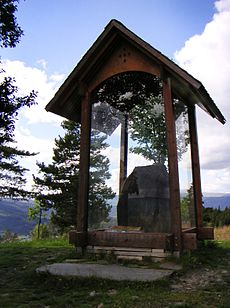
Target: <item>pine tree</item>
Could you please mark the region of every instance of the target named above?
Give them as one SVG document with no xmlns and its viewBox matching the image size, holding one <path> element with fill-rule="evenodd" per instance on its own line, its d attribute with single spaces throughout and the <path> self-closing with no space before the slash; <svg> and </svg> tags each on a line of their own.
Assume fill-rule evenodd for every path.
<svg viewBox="0 0 230 308">
<path fill-rule="evenodd" d="M 1 0 L 0 3 L 0 47 L 15 47 L 18 42 L 19 42 L 20 38 L 23 34 L 23 31 L 18 24 L 17 21 L 15 14 L 17 10 L 17 6 L 18 0 Z"/>
<path fill-rule="evenodd" d="M 13 77 L 6 77 L 1 78 L 0 87 L 0 199 L 9 197 L 20 198 L 24 198 L 30 194 L 25 190 L 24 185 L 26 181 L 24 174 L 28 169 L 21 167 L 17 158 L 29 156 L 36 154 L 28 151 L 21 150 L 14 146 L 15 141 L 15 137 L 14 133 L 15 129 L 15 122 L 17 119 L 19 109 L 25 106 L 29 107 L 35 103 L 36 93 L 33 91 L 28 95 L 22 97 L 18 95 L 18 90 Z M 17 10 L 17 0 L 2 0 L 0 3 L 0 47 L 15 47 L 17 43 L 18 43 L 23 32 L 17 23 L 15 13 Z M 3 69 L 0 69 L 0 74 L 3 74 Z"/>
<path fill-rule="evenodd" d="M 59 227 L 61 232 L 67 228 L 76 226 L 76 222 L 78 195 L 79 171 L 80 145 L 80 125 L 71 121 L 63 121 L 62 127 L 66 132 L 63 137 L 59 136 L 55 141 L 55 146 L 53 150 L 53 154 L 52 163 L 47 165 L 44 163 L 37 163 L 41 176 L 34 177 L 35 185 L 36 189 L 43 192 L 36 197 L 44 209 L 53 208 L 52 222 Z M 106 220 L 108 216 L 110 208 L 108 200 L 113 198 L 114 194 L 111 189 L 106 184 L 106 180 L 110 178 L 109 167 L 109 160 L 101 154 L 101 151 L 106 148 L 105 137 L 101 136 L 98 132 L 94 131 L 91 136 L 91 164 L 90 173 L 89 196 L 89 226 L 94 227 L 98 226 L 100 222 Z"/>
<path fill-rule="evenodd" d="M 14 139 L 15 123 L 17 119 L 18 111 L 21 107 L 25 106 L 29 107 L 35 103 L 36 94 L 33 91 L 30 95 L 23 97 L 16 97 L 18 89 L 14 84 L 14 80 L 9 77 L 4 79 L 0 86 L 0 198 L 24 198 L 30 194 L 24 187 L 26 180 L 24 175 L 27 169 L 19 165 L 18 157 L 25 157 L 35 155 L 35 153 L 18 149 L 14 144 L 16 143 Z"/>
</svg>

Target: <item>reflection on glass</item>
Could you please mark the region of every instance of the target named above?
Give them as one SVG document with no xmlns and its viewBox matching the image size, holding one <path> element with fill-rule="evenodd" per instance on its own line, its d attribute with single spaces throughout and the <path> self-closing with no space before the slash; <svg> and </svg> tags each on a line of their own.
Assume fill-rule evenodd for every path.
<svg viewBox="0 0 230 308">
<path fill-rule="evenodd" d="M 111 209 L 111 200 L 113 200 L 115 196 L 114 189 L 109 184 L 111 177 L 109 153 L 111 151 L 111 147 L 108 142 L 109 137 L 111 136 L 120 124 L 119 116 L 114 109 L 107 104 L 98 102 L 92 104 L 91 138 L 90 157 L 89 191 L 88 214 L 88 218 L 89 228 L 96 228 L 101 227 L 109 222 Z"/>
<path fill-rule="evenodd" d="M 193 191 L 193 184 L 192 175 L 191 158 L 190 143 L 189 130 L 188 115 L 188 111 L 187 107 L 183 103 L 178 100 L 174 100 L 174 108 L 176 129 L 177 145 L 177 149 L 179 165 L 180 194 L 181 200 L 181 208 L 182 228 L 189 228 L 195 226 L 195 211 Z"/>
<path fill-rule="evenodd" d="M 92 147 L 96 151 L 94 144 L 95 135 L 101 138 L 96 144 L 104 143 L 98 152 L 101 156 L 100 163 L 104 164 L 103 173 L 104 184 L 109 190 L 117 193 L 118 197 L 111 202 L 113 206 L 110 215 L 114 214 L 114 205 L 117 204 L 117 219 L 120 230 L 125 226 L 129 231 L 133 228 L 142 232 L 171 232 L 170 222 L 167 149 L 165 120 L 161 81 L 155 76 L 148 74 L 132 72 L 118 75 L 109 79 L 96 90 L 92 96 L 91 164 L 90 173 L 92 195 L 97 191 L 101 192 L 100 184 L 95 185 L 94 173 L 98 174 L 99 162 L 95 165 L 96 159 L 93 154 Z M 92 197 L 91 208 L 95 207 Z M 106 226 L 111 226 L 111 222 Z"/>
</svg>

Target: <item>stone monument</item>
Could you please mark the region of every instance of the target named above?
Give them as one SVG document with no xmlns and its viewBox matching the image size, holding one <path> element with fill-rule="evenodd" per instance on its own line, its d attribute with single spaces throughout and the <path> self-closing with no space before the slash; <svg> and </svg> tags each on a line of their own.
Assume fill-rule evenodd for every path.
<svg viewBox="0 0 230 308">
<path fill-rule="evenodd" d="M 144 232 L 170 232 L 171 228 L 170 218 L 169 197 L 169 185 L 168 180 L 169 176 L 165 165 L 161 164 L 152 164 L 154 165 L 135 167 L 132 173 L 128 176 L 123 185 L 120 197 L 118 202 L 117 209 L 118 225 L 123 226 L 130 226 L 141 227 Z"/>
</svg>

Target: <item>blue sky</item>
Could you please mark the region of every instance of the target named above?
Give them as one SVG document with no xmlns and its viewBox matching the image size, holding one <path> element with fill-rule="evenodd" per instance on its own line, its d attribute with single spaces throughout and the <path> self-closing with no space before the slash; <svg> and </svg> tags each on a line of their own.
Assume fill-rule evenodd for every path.
<svg viewBox="0 0 230 308">
<path fill-rule="evenodd" d="M 1 50 L 1 56 L 7 72 L 15 77 L 23 94 L 32 89 L 38 90 L 38 106 L 21 112 L 19 116 L 16 135 L 19 145 L 23 148 L 28 147 L 41 153 L 35 158 L 25 162 L 34 174 L 36 169 L 35 160 L 49 162 L 51 158 L 54 138 L 61 133 L 60 124 L 61 118 L 45 112 L 44 108 L 64 80 L 100 34 L 111 19 L 117 19 L 142 38 L 170 58 L 174 60 L 203 83 L 227 119 L 230 118 L 227 98 L 230 94 L 229 86 L 230 82 L 230 0 L 118 0 L 68 0 L 64 1 L 50 0 L 21 0 L 18 6 L 18 21 L 25 34 L 16 48 Z M 214 192 L 230 192 L 230 173 L 229 154 L 230 150 L 229 123 L 223 126 L 215 120 L 209 118 L 206 114 L 198 112 L 198 123 L 202 172 L 202 181 L 203 191 Z"/>
<path fill-rule="evenodd" d="M 68 74 L 76 64 L 80 58 L 88 49 L 103 30 L 106 24 L 113 18 L 117 19 L 123 23 L 135 33 L 151 44 L 169 57 L 172 58 L 175 51 L 181 49 L 188 38 L 203 31 L 204 27 L 212 18 L 214 11 L 214 0 L 141 0 L 68 0 L 64 1 L 50 0 L 27 0 L 20 2 L 18 10 L 18 21 L 23 29 L 25 34 L 17 48 L 2 52 L 3 56 L 9 59 L 19 59 L 26 62 L 27 65 L 31 66 L 35 65 L 37 60 L 41 58 L 47 61 L 47 70 L 50 74 L 56 71 Z"/>
</svg>

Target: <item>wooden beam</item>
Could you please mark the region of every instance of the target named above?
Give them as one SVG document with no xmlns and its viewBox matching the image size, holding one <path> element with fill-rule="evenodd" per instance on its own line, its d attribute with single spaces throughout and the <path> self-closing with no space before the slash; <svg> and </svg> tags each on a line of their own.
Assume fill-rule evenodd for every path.
<svg viewBox="0 0 230 308">
<path fill-rule="evenodd" d="M 128 149 L 128 116 L 124 114 L 124 118 L 122 122 L 121 123 L 121 131 L 120 150 L 120 168 L 119 187 L 119 195 L 121 195 L 122 188 L 125 180 L 127 177 L 127 167 Z"/>
<path fill-rule="evenodd" d="M 69 233 L 69 243 L 75 245 L 77 247 L 83 247 L 87 246 L 87 232 L 78 232 L 75 230 L 71 230 Z"/>
<path fill-rule="evenodd" d="M 195 233 L 183 233 L 182 237 L 183 239 L 183 249 L 192 250 L 196 250 L 197 248 L 197 234 Z"/>
<path fill-rule="evenodd" d="M 164 233 L 142 233 L 136 232 L 138 233 L 132 232 L 133 233 L 125 232 L 113 232 L 93 230 L 88 232 L 88 245 L 97 246 L 117 247 L 142 248 L 160 249 L 173 250 L 173 238 L 172 234 Z"/>
<path fill-rule="evenodd" d="M 197 128 L 196 121 L 195 106 L 188 106 L 189 125 L 190 137 L 191 151 L 192 167 L 193 183 L 194 201 L 195 207 L 196 221 L 196 225 L 199 229 L 203 226 L 202 207 L 202 197 L 201 184 L 200 171 L 199 152 L 198 145 Z"/>
<path fill-rule="evenodd" d="M 199 240 L 205 240 L 203 239 L 210 240 L 214 240 L 214 228 L 212 227 L 200 227 L 202 228 L 198 228 L 197 232 L 197 236 Z"/>
<path fill-rule="evenodd" d="M 179 177 L 178 166 L 177 148 L 176 137 L 176 132 L 174 116 L 173 107 L 171 88 L 171 81 L 167 76 L 163 76 L 163 94 L 165 113 L 166 130 L 167 134 L 168 158 L 169 178 L 170 200 L 171 222 L 171 231 L 174 235 L 174 251 L 182 251 L 182 229 L 181 222 L 180 199 Z"/>
<path fill-rule="evenodd" d="M 80 149 L 80 162 L 79 185 L 78 199 L 77 218 L 77 231 L 83 233 L 87 232 L 88 224 L 88 200 L 89 178 L 90 156 L 90 141 L 91 119 L 91 104 L 89 94 L 87 90 L 84 97 L 82 101 L 81 110 L 81 126 Z"/>
</svg>

